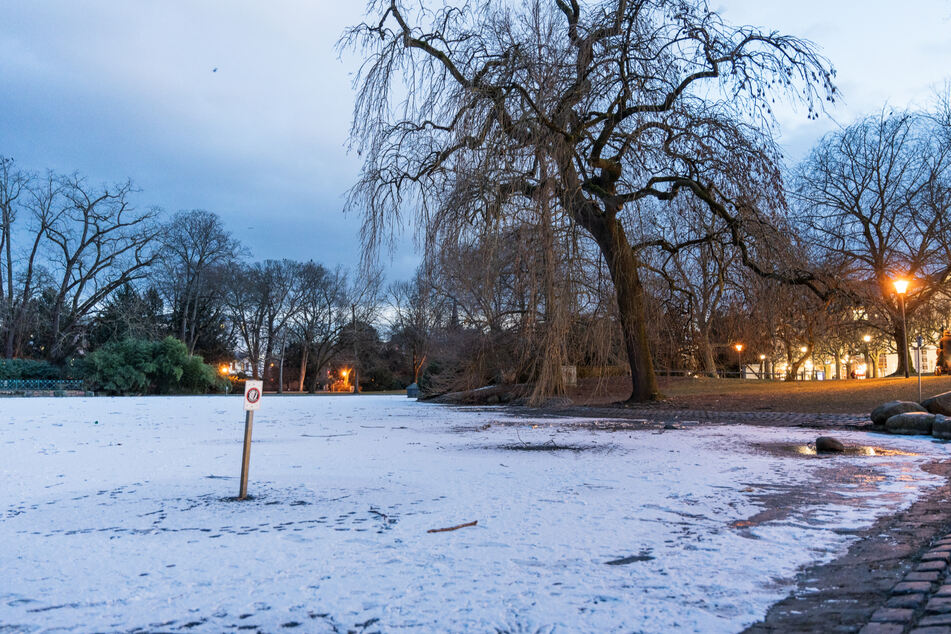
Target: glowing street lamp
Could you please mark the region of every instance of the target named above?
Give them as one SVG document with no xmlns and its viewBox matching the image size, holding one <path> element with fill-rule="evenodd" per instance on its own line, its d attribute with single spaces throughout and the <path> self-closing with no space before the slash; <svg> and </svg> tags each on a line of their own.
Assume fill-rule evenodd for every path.
<svg viewBox="0 0 951 634">
<path fill-rule="evenodd" d="M 740 378 L 743 379 L 742 355 L 742 351 L 744 348 L 744 344 L 740 343 L 736 343 L 734 346 L 738 354 L 738 358 Z"/>
<path fill-rule="evenodd" d="M 900 278 L 893 281 L 896 292 L 899 298 L 899 302 L 901 307 L 903 343 L 901 353 L 902 356 L 900 360 L 904 368 L 905 378 L 909 378 L 908 357 L 908 351 L 906 325 L 905 298 L 910 281 Z"/>
<path fill-rule="evenodd" d="M 865 363 L 866 367 L 865 378 L 876 378 L 869 376 L 868 367 L 871 363 L 872 368 L 876 368 L 876 365 L 872 363 L 872 359 L 870 355 L 869 348 L 869 344 L 871 340 L 871 336 L 867 334 L 863 336 L 863 340 L 865 344 Z"/>
<path fill-rule="evenodd" d="M 765 372 L 765 364 L 766 354 L 759 354 L 760 366 L 760 372 L 761 376 L 764 380 L 767 378 Z"/>
</svg>

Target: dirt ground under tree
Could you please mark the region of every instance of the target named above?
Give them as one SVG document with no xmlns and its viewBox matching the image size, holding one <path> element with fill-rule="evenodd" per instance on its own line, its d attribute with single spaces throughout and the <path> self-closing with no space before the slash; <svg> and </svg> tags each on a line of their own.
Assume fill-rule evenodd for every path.
<svg viewBox="0 0 951 634">
<path fill-rule="evenodd" d="M 663 409 L 677 409 L 750 412 L 761 411 L 819 413 L 866 413 L 881 403 L 894 399 L 918 401 L 918 380 L 916 375 L 908 379 L 901 378 L 813 381 L 761 381 L 755 380 L 665 377 L 658 378 L 664 400 L 647 406 Z M 617 377 L 602 379 L 583 379 L 577 387 L 570 388 L 567 395 L 575 405 L 603 406 L 625 399 L 630 394 L 630 377 Z M 951 391 L 951 376 L 922 375 L 922 396 L 926 398 L 942 392 Z"/>
</svg>

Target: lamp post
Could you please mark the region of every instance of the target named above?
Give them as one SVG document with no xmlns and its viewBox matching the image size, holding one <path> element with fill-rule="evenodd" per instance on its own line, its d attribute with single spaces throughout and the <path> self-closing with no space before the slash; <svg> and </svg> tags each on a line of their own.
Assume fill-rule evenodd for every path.
<svg viewBox="0 0 951 634">
<path fill-rule="evenodd" d="M 908 356 L 907 333 L 905 307 L 905 296 L 909 283 L 906 279 L 897 279 L 893 281 L 896 292 L 898 294 L 902 318 L 902 348 L 900 361 L 904 369 L 905 378 L 909 378 Z"/>
<path fill-rule="evenodd" d="M 871 340 L 871 336 L 867 334 L 863 336 L 863 341 L 865 344 L 865 351 L 866 373 L 866 378 L 876 378 L 873 376 L 869 377 L 869 367 L 875 368 L 877 364 L 873 364 L 871 361 L 871 358 L 869 350 L 869 344 Z"/>
<path fill-rule="evenodd" d="M 741 379 L 743 378 L 742 355 L 742 351 L 745 346 L 741 343 L 736 343 L 734 346 L 738 354 L 739 374 Z"/>
<path fill-rule="evenodd" d="M 759 354 L 760 364 L 760 371 L 761 377 L 764 381 L 766 378 L 765 367 L 765 363 L 766 355 L 764 354 Z"/>
</svg>

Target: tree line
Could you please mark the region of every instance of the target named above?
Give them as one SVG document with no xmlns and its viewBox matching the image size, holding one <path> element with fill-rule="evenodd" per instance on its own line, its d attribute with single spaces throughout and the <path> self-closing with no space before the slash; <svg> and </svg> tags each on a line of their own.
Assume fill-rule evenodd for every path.
<svg viewBox="0 0 951 634">
<path fill-rule="evenodd" d="M 97 376 L 97 383 L 117 392 L 168 388 L 169 378 L 149 379 L 157 358 L 175 358 L 186 376 L 191 372 L 188 357 L 198 356 L 214 368 L 225 367 L 238 376 L 269 380 L 271 387 L 315 391 L 325 383 L 330 366 L 362 365 L 365 387 L 383 389 L 404 386 L 413 376 L 412 362 L 402 359 L 399 332 L 380 321 L 385 297 L 378 274 L 361 275 L 311 261 L 277 260 L 251 261 L 241 256 L 244 250 L 216 213 L 203 210 L 181 211 L 170 216 L 155 208 L 138 209 L 134 202 L 137 191 L 131 182 L 100 186 L 77 174 L 35 173 L 21 168 L 10 158 L 0 156 L 0 281 L 0 339 L 4 359 L 45 361 L 38 371 L 44 378 L 57 366 L 68 374 Z M 8 372 L 27 378 L 26 365 L 7 363 Z M 171 337 L 182 343 L 181 353 L 173 343 L 150 347 L 149 342 L 161 342 Z M 126 375 L 120 380 L 104 376 L 118 367 Z M 189 386 L 213 385 L 213 381 L 192 379 Z"/>
</svg>

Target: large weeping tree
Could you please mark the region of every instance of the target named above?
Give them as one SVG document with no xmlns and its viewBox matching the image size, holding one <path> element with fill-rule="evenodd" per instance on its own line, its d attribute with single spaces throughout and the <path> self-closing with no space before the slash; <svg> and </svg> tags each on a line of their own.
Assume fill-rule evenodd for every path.
<svg viewBox="0 0 951 634">
<path fill-rule="evenodd" d="M 525 205 L 560 215 L 586 232 L 599 248 L 614 283 L 620 327 L 633 378 L 632 401 L 651 400 L 659 395 L 648 340 L 640 250 L 643 245 L 679 248 L 663 235 L 645 235 L 643 216 L 656 207 L 647 199 L 668 203 L 680 197 L 696 197 L 700 207 L 718 223 L 712 230 L 727 233 L 745 263 L 761 274 L 804 281 L 809 274 L 780 270 L 766 263 L 767 243 L 776 237 L 773 221 L 784 209 L 777 154 L 772 140 L 774 102 L 782 100 L 803 104 L 814 117 L 820 100 L 832 99 L 831 71 L 809 42 L 752 28 L 729 26 L 701 0 L 622 0 L 580 3 L 574 0 L 541 0 L 438 3 L 375 0 L 369 3 L 369 20 L 349 31 L 341 43 L 361 50 L 367 58 L 358 77 L 352 141 L 365 163 L 349 204 L 364 214 L 364 241 L 370 252 L 401 226 L 411 209 L 428 245 L 463 226 L 488 226 Z"/>
</svg>

